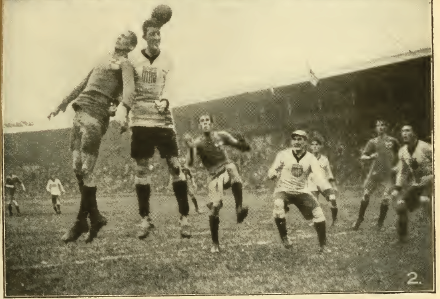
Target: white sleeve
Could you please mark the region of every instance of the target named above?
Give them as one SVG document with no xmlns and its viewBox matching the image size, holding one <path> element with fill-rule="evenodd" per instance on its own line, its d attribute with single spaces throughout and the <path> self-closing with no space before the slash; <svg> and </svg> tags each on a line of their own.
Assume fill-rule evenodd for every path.
<svg viewBox="0 0 440 299">
<path fill-rule="evenodd" d="M 65 191 L 62 184 L 61 183 L 59 179 L 58 180 L 58 184 L 62 192 L 66 192 Z"/>
<path fill-rule="evenodd" d="M 314 156 L 310 156 L 310 162 L 311 170 L 314 176 L 313 177 L 315 184 L 323 191 L 332 188 L 330 184 L 326 179 L 324 175 L 324 173 L 318 161 Z"/>
<path fill-rule="evenodd" d="M 271 178 L 278 176 L 278 175 L 282 168 L 284 164 L 282 160 L 282 153 L 278 153 L 272 165 L 269 169 L 268 173 L 268 177 Z"/>
</svg>

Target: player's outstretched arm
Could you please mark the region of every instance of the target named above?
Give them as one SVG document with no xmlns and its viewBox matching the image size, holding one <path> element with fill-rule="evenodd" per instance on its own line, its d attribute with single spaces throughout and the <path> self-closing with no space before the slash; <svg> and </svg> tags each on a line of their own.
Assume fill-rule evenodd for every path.
<svg viewBox="0 0 440 299">
<path fill-rule="evenodd" d="M 57 108 L 49 114 L 48 119 L 50 120 L 52 116 L 55 116 L 61 111 L 65 112 L 66 109 L 69 104 L 78 97 L 85 88 L 90 77 L 93 71 L 93 69 L 82 82 L 67 96 Z"/>
<path fill-rule="evenodd" d="M 60 189 L 64 194 L 65 192 L 65 190 L 62 184 L 58 178 L 58 184 Z"/>
<path fill-rule="evenodd" d="M 251 149 L 249 144 L 244 139 L 238 139 L 233 136 L 230 133 L 223 131 L 217 133 L 221 136 L 221 137 L 226 145 L 228 145 L 237 149 L 244 152 L 249 151 Z"/>
<path fill-rule="evenodd" d="M 325 177 L 324 173 L 317 159 L 313 156 L 310 161 L 311 169 L 315 183 L 319 188 L 319 189 L 323 191 L 324 196 L 329 197 L 329 196 L 333 196 L 333 198 L 329 198 L 330 200 L 335 198 L 334 197 L 334 191 L 333 187 L 330 183 Z"/>
<path fill-rule="evenodd" d="M 268 171 L 268 178 L 271 180 L 273 180 L 280 176 L 281 171 L 284 166 L 284 162 L 283 162 L 281 157 L 281 153 L 278 153 L 274 161 Z"/>
</svg>

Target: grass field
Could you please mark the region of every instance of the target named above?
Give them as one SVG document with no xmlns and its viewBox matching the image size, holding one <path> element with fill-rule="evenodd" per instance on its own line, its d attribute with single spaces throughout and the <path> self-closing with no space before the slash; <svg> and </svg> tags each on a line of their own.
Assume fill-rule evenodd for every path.
<svg viewBox="0 0 440 299">
<path fill-rule="evenodd" d="M 410 242 L 400 246 L 391 243 L 396 240 L 394 225 L 395 213 L 391 208 L 385 223 L 386 230 L 378 233 L 372 227 L 378 214 L 379 201 L 373 198 L 367 211 L 366 220 L 358 232 L 351 232 L 350 227 L 357 214 L 360 190 L 346 190 L 340 197 L 339 225 L 328 229 L 328 240 L 330 253 L 318 254 L 317 238 L 313 227 L 303 220 L 293 205 L 287 219 L 290 237 L 295 247 L 288 251 L 281 246 L 277 231 L 272 219 L 272 200 L 267 193 L 254 194 L 244 191 L 244 202 L 251 207 L 249 216 L 243 224 L 236 225 L 233 200 L 228 189 L 221 214 L 220 240 L 223 251 L 219 254 L 210 254 L 210 237 L 207 214 L 196 215 L 190 202 L 190 219 L 193 229 L 193 237 L 188 240 L 179 238 L 177 203 L 172 195 L 153 194 L 151 201 L 154 222 L 157 227 L 146 240 L 137 240 L 136 235 L 140 221 L 137 211 L 137 201 L 134 195 L 107 197 L 98 197 L 98 206 L 109 222 L 92 244 L 85 244 L 82 236 L 76 243 L 65 245 L 59 239 L 73 222 L 79 205 L 78 198 L 62 199 L 62 215 L 56 215 L 52 209 L 50 198 L 39 200 L 20 200 L 22 216 L 5 217 L 6 296 L 33 295 L 140 295 L 179 294 L 237 294 L 342 292 L 425 291 L 433 289 L 431 229 L 426 220 L 420 222 L 421 214 L 418 210 L 410 216 Z M 321 199 L 327 219 L 331 219 L 330 211 L 325 201 Z M 203 196 L 199 196 L 200 205 L 204 204 Z M 415 283 L 407 282 L 416 275 Z"/>
</svg>

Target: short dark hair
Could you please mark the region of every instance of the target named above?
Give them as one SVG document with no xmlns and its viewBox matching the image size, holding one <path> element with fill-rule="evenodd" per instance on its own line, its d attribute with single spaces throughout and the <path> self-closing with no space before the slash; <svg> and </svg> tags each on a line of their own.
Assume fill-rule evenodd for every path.
<svg viewBox="0 0 440 299">
<path fill-rule="evenodd" d="M 163 24 L 156 19 L 155 18 L 151 18 L 147 20 L 143 23 L 142 29 L 145 36 L 147 33 L 148 28 L 152 28 L 151 27 L 160 29 L 163 25 Z"/>
<path fill-rule="evenodd" d="M 382 119 L 377 119 L 375 123 L 376 126 L 378 123 L 382 123 L 386 126 L 389 127 L 389 124 L 386 120 Z"/>
<path fill-rule="evenodd" d="M 130 38 L 130 45 L 134 47 L 138 46 L 137 45 L 137 41 L 138 43 L 137 37 L 135 33 L 131 31 L 128 31 L 129 35 L 128 37 Z"/>
<path fill-rule="evenodd" d="M 309 140 L 311 144 L 314 140 L 315 141 L 319 143 L 317 144 L 324 145 L 324 138 L 321 134 L 317 132 L 313 132 L 310 138 L 309 139 Z"/>
</svg>

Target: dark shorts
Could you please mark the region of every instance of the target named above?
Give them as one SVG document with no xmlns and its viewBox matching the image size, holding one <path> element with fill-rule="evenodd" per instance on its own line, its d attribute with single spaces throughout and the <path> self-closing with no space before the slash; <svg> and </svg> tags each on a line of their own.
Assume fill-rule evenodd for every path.
<svg viewBox="0 0 440 299">
<path fill-rule="evenodd" d="M 147 127 L 132 127 L 131 146 L 131 157 L 134 159 L 149 159 L 153 157 L 156 147 L 159 152 L 161 158 L 169 158 L 178 156 L 178 148 L 175 131 L 171 128 Z"/>
<path fill-rule="evenodd" d="M 317 199 L 313 195 L 306 193 L 292 194 L 285 192 L 278 192 L 274 194 L 274 199 L 283 199 L 284 202 L 288 204 L 294 204 L 299 210 L 303 216 L 307 220 L 313 220 L 313 210 L 319 206 Z"/>
<path fill-rule="evenodd" d="M 5 190 L 5 200 L 9 202 L 10 201 L 14 200 L 14 196 L 16 189 L 17 188 L 10 188 L 6 187 Z"/>
<path fill-rule="evenodd" d="M 52 204 L 55 205 L 57 204 L 59 196 L 57 195 L 52 195 Z"/>
<path fill-rule="evenodd" d="M 406 207 L 409 212 L 412 212 L 419 208 L 421 203 L 420 198 L 423 195 L 428 196 L 430 195 L 426 192 L 428 191 L 426 187 L 414 186 L 412 186 L 405 190 L 402 196 L 402 200 L 405 202 Z"/>
</svg>

